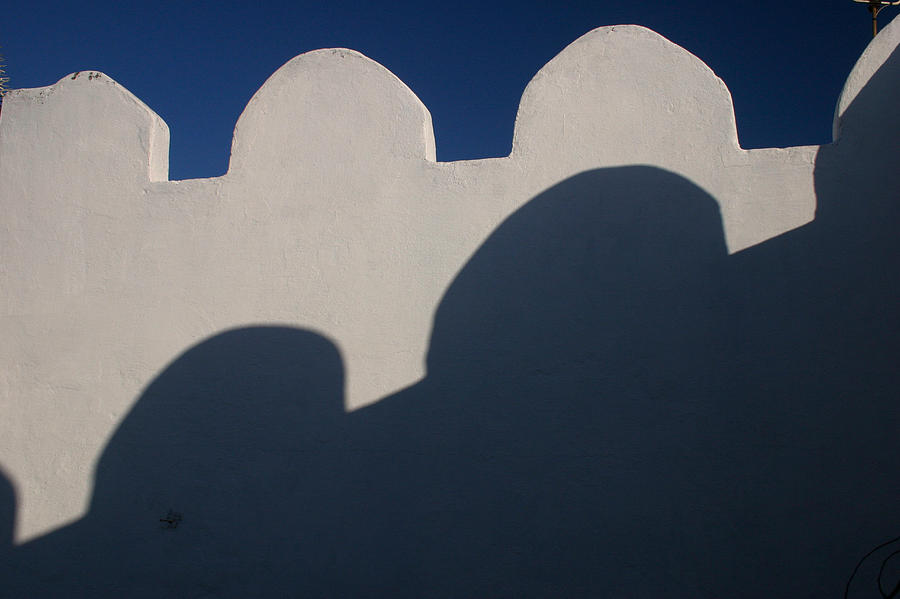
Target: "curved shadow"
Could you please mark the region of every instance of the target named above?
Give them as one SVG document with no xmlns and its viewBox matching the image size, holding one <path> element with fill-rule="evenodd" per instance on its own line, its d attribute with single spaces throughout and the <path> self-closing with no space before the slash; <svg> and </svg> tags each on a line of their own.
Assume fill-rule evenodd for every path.
<svg viewBox="0 0 900 599">
<path fill-rule="evenodd" d="M 652 167 L 625 167 L 585 172 L 547 190 L 504 222 L 475 254 L 449 288 L 436 314 L 425 381 L 352 416 L 379 430 L 397 422 L 403 426 L 391 434 L 411 450 L 399 458 L 415 484 L 417 499 L 407 502 L 405 530 L 418 541 L 403 567 L 429 585 L 407 596 L 613 596 L 665 588 L 687 596 L 697 593 L 696 573 L 688 570 L 676 584 L 669 567 L 703 551 L 694 540 L 709 482 L 704 479 L 703 453 L 709 440 L 697 435 L 697 415 L 716 408 L 710 389 L 715 364 L 707 357 L 722 345 L 720 322 L 726 252 L 717 202 L 682 177 Z"/>
<path fill-rule="evenodd" d="M 316 534 L 329 534 L 327 514 L 319 513 L 320 521 L 311 523 L 302 507 L 309 503 L 323 504 L 317 497 L 331 473 L 340 469 L 340 459 L 328 449 L 341 441 L 343 379 L 342 362 L 332 343 L 307 331 L 276 327 L 258 327 L 229 331 L 209 339 L 183 353 L 149 385 L 106 446 L 97 468 L 95 487 L 89 513 L 79 522 L 16 549 L 4 597 L 100 597 L 253 596 L 287 588 L 282 577 L 296 573 L 296 560 L 315 550 Z"/>
</svg>

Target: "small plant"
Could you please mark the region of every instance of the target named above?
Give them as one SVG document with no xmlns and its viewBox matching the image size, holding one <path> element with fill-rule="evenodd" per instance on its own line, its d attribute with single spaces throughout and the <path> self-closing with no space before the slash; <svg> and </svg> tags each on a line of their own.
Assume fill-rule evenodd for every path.
<svg viewBox="0 0 900 599">
<path fill-rule="evenodd" d="M 5 62 L 1 53 L 0 55 L 0 105 L 2 105 L 2 101 L 8 90 L 9 77 L 6 76 L 5 69 Z"/>
</svg>

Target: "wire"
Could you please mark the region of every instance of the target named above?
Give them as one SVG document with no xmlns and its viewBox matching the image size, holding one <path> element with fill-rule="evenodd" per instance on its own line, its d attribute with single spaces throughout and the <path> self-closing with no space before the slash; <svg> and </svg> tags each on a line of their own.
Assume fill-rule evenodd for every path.
<svg viewBox="0 0 900 599">
<path fill-rule="evenodd" d="M 877 546 L 860 559 L 847 582 L 844 595 L 844 599 L 848 599 L 850 587 L 853 579 L 861 566 L 869 557 L 881 549 L 894 543 L 900 541 L 900 535 Z M 879 571 L 878 582 L 879 591 L 884 599 L 889 599 L 895 597 L 900 591 L 900 581 L 894 591 L 888 595 L 883 592 L 881 582 L 884 570 L 888 561 L 894 556 L 900 554 L 900 549 L 890 554 L 883 562 Z"/>
<path fill-rule="evenodd" d="M 888 594 L 884 592 L 882 585 L 882 579 L 886 565 L 887 565 L 888 561 L 895 556 L 900 555 L 900 549 L 887 556 L 883 561 L 880 568 L 877 582 L 878 584 L 879 591 L 884 599 L 892 599 L 897 596 L 898 592 L 900 592 L 900 580 L 897 584 L 892 592 Z"/>
</svg>

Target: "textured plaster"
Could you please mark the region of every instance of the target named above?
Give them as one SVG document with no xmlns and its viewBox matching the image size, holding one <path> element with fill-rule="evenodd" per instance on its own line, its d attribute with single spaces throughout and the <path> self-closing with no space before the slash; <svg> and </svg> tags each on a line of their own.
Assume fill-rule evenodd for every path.
<svg viewBox="0 0 900 599">
<path fill-rule="evenodd" d="M 346 370 L 346 410 L 354 411 L 421 380 L 436 308 L 460 269 L 503 220 L 550 186 L 590 169 L 632 165 L 651 165 L 688 179 L 718 202 L 728 252 L 740 252 L 814 220 L 816 146 L 744 150 L 739 146 L 731 97 L 725 84 L 698 58 L 653 32 L 635 25 L 598 28 L 575 41 L 537 73 L 522 95 L 509 157 L 437 163 L 430 114 L 410 89 L 381 65 L 350 49 L 319 50 L 296 57 L 275 72 L 250 101 L 236 125 L 228 173 L 217 178 L 168 182 L 168 127 L 156 114 L 106 74 L 81 70 L 46 88 L 13 90 L 5 97 L 0 127 L 0 365 L 0 464 L 15 486 L 18 500 L 16 540 L 22 542 L 82 516 L 91 494 L 93 467 L 107 440 L 149 382 L 184 349 L 223 330 L 253 324 L 278 324 L 316 331 L 336 344 Z M 878 36 L 851 73 L 835 113 L 835 137 L 839 141 L 843 112 L 898 44 L 900 28 L 896 22 Z"/>
</svg>

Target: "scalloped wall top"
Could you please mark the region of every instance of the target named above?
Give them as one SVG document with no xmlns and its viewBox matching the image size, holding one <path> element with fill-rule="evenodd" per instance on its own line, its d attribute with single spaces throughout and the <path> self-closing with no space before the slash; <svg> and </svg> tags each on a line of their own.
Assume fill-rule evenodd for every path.
<svg viewBox="0 0 900 599">
<path fill-rule="evenodd" d="M 10 90 L 5 99 L 0 128 L 0 135 L 15 142 L 17 153 L 36 152 L 49 167 L 66 168 L 77 165 L 108 178 L 136 177 L 140 180 L 163 181 L 168 180 L 169 130 L 162 118 L 123 86 L 107 75 L 98 71 L 83 70 L 67 75 L 54 84 L 43 88 Z"/>
<path fill-rule="evenodd" d="M 574 160 L 583 167 L 638 163 L 664 163 L 683 152 L 716 154 L 739 147 L 732 101 L 726 85 L 697 57 L 653 31 L 638 25 L 600 27 L 580 37 L 537 72 L 523 93 L 516 117 L 511 156 L 527 160 Z M 351 162 L 355 169 L 367 170 L 373 158 L 435 160 L 435 143 L 430 113 L 414 93 L 384 66 L 351 49 L 323 49 L 297 56 L 278 69 L 254 95 L 236 123 L 228 172 L 307 172 L 336 161 Z M 82 150 L 94 145 L 101 154 L 114 146 L 119 150 L 92 162 L 123 167 L 137 157 L 126 158 L 129 145 L 146 155 L 140 168 L 152 182 L 168 179 L 168 128 L 160 117 L 106 74 L 83 70 L 44 88 L 12 90 L 5 100 L 5 121 L 17 121 L 16 113 L 28 105 L 45 104 L 40 124 L 57 138 L 76 137 Z M 841 134 L 843 112 L 898 44 L 900 24 L 892 21 L 868 47 L 851 72 L 837 103 L 833 125 L 835 141 Z M 89 132 L 76 124 L 92 122 Z M 370 170 L 383 168 L 379 160 Z"/>
<path fill-rule="evenodd" d="M 699 59 L 657 33 L 640 26 L 628 25 L 598 28 L 584 35 L 567 47 L 538 72 L 525 89 L 517 114 L 512 154 L 531 153 L 544 156 L 561 152 L 578 155 L 606 150 L 598 159 L 608 163 L 635 162 L 635 158 L 659 152 L 670 153 L 690 148 L 717 151 L 722 148 L 738 148 L 738 142 L 731 96 L 724 83 Z"/>
<path fill-rule="evenodd" d="M 877 126 L 875 121 L 863 121 L 862 117 L 858 125 L 854 122 L 846 122 L 847 111 L 857 98 L 862 90 L 879 70 L 886 67 L 894 70 L 893 79 L 897 79 L 898 66 L 890 63 L 890 59 L 894 56 L 900 46 L 900 18 L 895 18 L 874 38 L 857 61 L 847 78 L 836 105 L 833 123 L 833 140 L 836 141 L 845 135 L 847 126 L 851 127 L 851 132 L 869 133 L 872 126 Z M 865 115 L 881 119 L 885 116 L 896 119 L 897 110 L 894 102 L 886 98 L 877 100 L 879 105 L 863 107 L 856 112 L 859 116 Z"/>
<path fill-rule="evenodd" d="M 344 49 L 326 49 L 306 53 L 296 57 L 277 70 L 251 99 L 236 125 L 229 172 L 260 168 L 265 172 L 333 161 L 351 160 L 357 168 L 370 157 L 386 154 L 402 159 L 435 159 L 434 139 L 430 113 L 410 89 L 383 66 L 355 51 Z"/>
<path fill-rule="evenodd" d="M 900 18 L 896 18 L 876 36 L 863 53 L 849 75 L 836 107 L 833 129 L 834 144 L 822 146 L 822 152 L 843 156 L 841 161 L 848 173 L 845 182 L 859 178 L 855 187 L 858 194 L 878 177 L 876 170 L 880 171 L 883 165 L 889 163 L 898 146 L 897 133 L 900 128 L 900 113 L 897 109 L 897 99 L 900 94 Z M 822 208 L 822 197 L 818 200 Z"/>
</svg>

